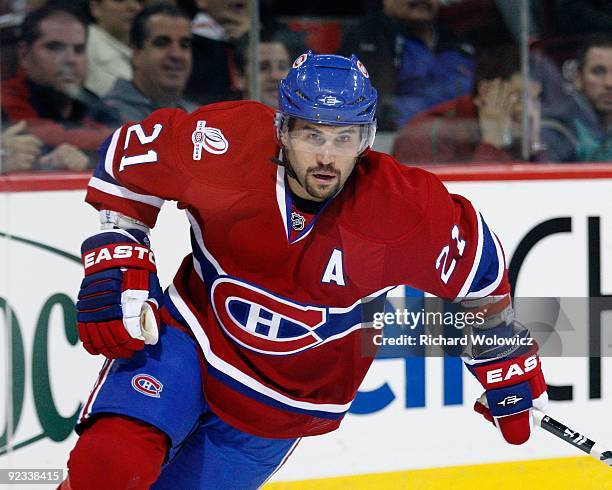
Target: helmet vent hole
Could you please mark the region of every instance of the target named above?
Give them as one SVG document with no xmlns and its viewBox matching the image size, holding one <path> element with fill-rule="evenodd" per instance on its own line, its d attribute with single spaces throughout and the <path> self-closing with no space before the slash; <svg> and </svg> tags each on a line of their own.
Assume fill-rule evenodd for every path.
<svg viewBox="0 0 612 490">
<path fill-rule="evenodd" d="M 301 90 L 297 89 L 295 90 L 295 94 L 303 100 L 307 100 L 306 101 L 310 100 Z"/>
</svg>

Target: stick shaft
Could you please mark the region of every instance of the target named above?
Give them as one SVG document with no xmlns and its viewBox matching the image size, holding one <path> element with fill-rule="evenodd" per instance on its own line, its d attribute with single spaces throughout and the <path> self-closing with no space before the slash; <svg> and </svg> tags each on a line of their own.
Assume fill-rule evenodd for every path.
<svg viewBox="0 0 612 490">
<path fill-rule="evenodd" d="M 561 439 L 597 459 L 605 464 L 612 466 L 612 451 L 607 451 L 602 448 L 594 441 L 547 415 L 537 410 L 534 410 L 534 419 L 537 425 Z"/>
</svg>

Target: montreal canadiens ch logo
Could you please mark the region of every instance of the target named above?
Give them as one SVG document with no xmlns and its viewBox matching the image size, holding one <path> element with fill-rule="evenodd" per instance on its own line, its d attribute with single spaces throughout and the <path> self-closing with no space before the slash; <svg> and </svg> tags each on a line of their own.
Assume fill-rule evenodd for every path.
<svg viewBox="0 0 612 490">
<path fill-rule="evenodd" d="M 197 122 L 195 131 L 192 134 L 192 142 L 194 146 L 193 155 L 193 160 L 201 160 L 203 149 L 212 154 L 218 155 L 227 152 L 229 145 L 227 140 L 220 129 L 211 127 L 206 127 L 206 120 L 201 120 Z"/>
<path fill-rule="evenodd" d="M 300 67 L 306 60 L 308 56 L 307 53 L 303 53 L 305 54 L 301 54 L 294 62 L 292 66 L 294 70 Z"/>
<path fill-rule="evenodd" d="M 319 307 L 299 304 L 274 295 L 252 285 L 227 277 L 221 277 L 215 281 L 211 289 L 212 305 L 220 325 L 231 338 L 241 345 L 256 352 L 273 355 L 286 355 L 296 353 L 314 347 L 324 340 L 316 333 L 316 329 L 327 322 L 327 309 Z"/>
<path fill-rule="evenodd" d="M 361 61 L 358 60 L 357 63 L 357 67 L 364 77 L 369 78 L 369 74 L 367 70 Z"/>
<path fill-rule="evenodd" d="M 131 383 L 133 388 L 137 391 L 145 395 L 152 397 L 159 398 L 161 392 L 163 388 L 163 384 L 158 380 L 152 376 L 147 374 L 140 374 L 133 377 Z"/>
</svg>

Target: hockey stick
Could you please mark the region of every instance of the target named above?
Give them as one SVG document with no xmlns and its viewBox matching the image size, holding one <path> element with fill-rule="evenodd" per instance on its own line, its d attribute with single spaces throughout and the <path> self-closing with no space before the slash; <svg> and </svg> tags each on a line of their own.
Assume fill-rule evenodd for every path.
<svg viewBox="0 0 612 490">
<path fill-rule="evenodd" d="M 595 442 L 589 439 L 585 436 L 569 428 L 563 424 L 542 412 L 538 410 L 533 410 L 534 419 L 536 424 L 540 427 L 581 450 L 608 466 L 612 466 L 612 450 L 606 450 L 601 446 Z"/>
</svg>

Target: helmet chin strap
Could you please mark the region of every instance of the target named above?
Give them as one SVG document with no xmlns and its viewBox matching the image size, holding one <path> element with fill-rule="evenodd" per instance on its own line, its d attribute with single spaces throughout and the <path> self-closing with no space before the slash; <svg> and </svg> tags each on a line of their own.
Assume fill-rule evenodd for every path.
<svg viewBox="0 0 612 490">
<path fill-rule="evenodd" d="M 279 157 L 272 157 L 272 161 L 278 165 L 284 167 L 287 175 L 295 180 L 303 187 L 304 186 L 300 181 L 285 153 L 284 148 L 281 148 L 281 151 Z"/>
</svg>

